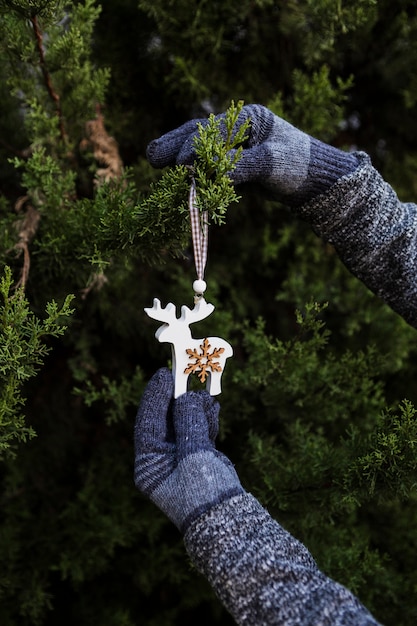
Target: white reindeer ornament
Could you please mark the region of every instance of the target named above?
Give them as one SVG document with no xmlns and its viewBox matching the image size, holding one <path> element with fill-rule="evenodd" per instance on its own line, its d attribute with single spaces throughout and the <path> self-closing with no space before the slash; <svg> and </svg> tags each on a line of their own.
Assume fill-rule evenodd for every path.
<svg viewBox="0 0 417 626">
<path fill-rule="evenodd" d="M 196 298 L 194 308 L 190 309 L 185 305 L 181 307 L 181 316 L 177 318 L 175 305 L 170 303 L 162 309 L 160 299 L 154 298 L 153 307 L 144 309 L 148 316 L 165 323 L 157 329 L 155 335 L 158 341 L 171 343 L 172 351 L 172 370 L 174 381 L 174 398 L 178 397 L 187 391 L 188 376 L 196 372 L 200 381 L 206 384 L 207 391 L 213 396 L 221 393 L 221 378 L 224 368 L 226 359 L 233 354 L 233 349 L 229 343 L 219 337 L 206 337 L 202 339 L 193 339 L 189 325 L 206 318 L 214 311 L 214 305 L 206 302 L 203 296 Z"/>
<path fill-rule="evenodd" d="M 195 180 L 192 178 L 189 195 L 189 203 L 192 239 L 197 278 L 193 283 L 194 299 L 194 308 L 191 309 L 184 305 L 181 308 L 181 316 L 177 318 L 175 304 L 169 303 L 162 309 L 160 299 L 154 298 L 153 307 L 144 309 L 149 317 L 165 323 L 157 329 L 155 335 L 158 341 L 171 343 L 172 353 L 172 370 L 174 381 L 174 397 L 177 398 L 187 392 L 188 376 L 195 372 L 202 383 L 206 383 L 206 390 L 213 396 L 221 393 L 221 377 L 224 370 L 226 359 L 233 354 L 233 349 L 229 343 L 219 337 L 206 337 L 202 339 L 193 339 L 189 325 L 204 319 L 214 311 L 214 305 L 205 302 L 204 295 L 207 286 L 204 280 L 204 271 L 206 263 L 208 242 L 208 211 L 200 211 L 197 205 Z"/>
</svg>

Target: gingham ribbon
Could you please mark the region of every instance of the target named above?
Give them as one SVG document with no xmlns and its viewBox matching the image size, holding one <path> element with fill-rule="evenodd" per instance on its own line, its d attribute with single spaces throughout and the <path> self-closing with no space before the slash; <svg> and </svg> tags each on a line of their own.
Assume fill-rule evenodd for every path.
<svg viewBox="0 0 417 626">
<path fill-rule="evenodd" d="M 194 257 L 197 276 L 198 280 L 204 280 L 204 272 L 207 258 L 208 242 L 208 226 L 207 211 L 200 212 L 197 206 L 196 197 L 196 188 L 194 179 L 192 179 L 189 195 L 189 205 L 192 237 L 193 243 Z"/>
</svg>

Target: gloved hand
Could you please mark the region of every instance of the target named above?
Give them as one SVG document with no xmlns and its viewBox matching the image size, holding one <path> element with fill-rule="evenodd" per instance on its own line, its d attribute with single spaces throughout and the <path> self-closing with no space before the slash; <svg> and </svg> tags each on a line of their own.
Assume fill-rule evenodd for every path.
<svg viewBox="0 0 417 626">
<path fill-rule="evenodd" d="M 173 379 L 170 371 L 164 368 L 157 371 L 146 387 L 138 410 L 135 427 L 135 466 L 134 475 L 136 487 L 153 501 L 175 524 L 183 533 L 195 519 L 215 505 L 244 492 L 232 463 L 214 447 L 218 429 L 219 404 L 206 391 L 188 392 L 173 401 Z"/>
<path fill-rule="evenodd" d="M 311 137 L 277 116 L 264 106 L 255 104 L 243 106 L 235 126 L 236 131 L 249 116 L 251 123 L 241 158 L 229 176 L 235 184 L 246 183 L 257 183 L 264 187 L 278 199 L 287 201 L 291 204 L 301 204 L 324 192 L 340 177 L 353 171 L 358 165 L 356 157 L 319 141 Z M 197 122 L 206 125 L 208 120 L 198 119 L 187 122 L 180 127 L 151 142 L 147 149 L 147 158 L 153 167 L 163 167 L 178 164 L 191 165 L 195 159 L 194 139 L 198 134 Z M 225 136 L 225 126 L 220 123 L 220 130 Z M 223 121 L 224 113 L 217 117 Z"/>
</svg>

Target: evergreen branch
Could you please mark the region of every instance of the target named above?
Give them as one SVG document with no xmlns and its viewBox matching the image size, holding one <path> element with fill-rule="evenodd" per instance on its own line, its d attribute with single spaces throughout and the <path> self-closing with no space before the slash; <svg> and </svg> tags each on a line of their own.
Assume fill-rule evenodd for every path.
<svg viewBox="0 0 417 626">
<path fill-rule="evenodd" d="M 73 391 L 76 396 L 82 397 L 87 407 L 89 407 L 98 402 L 103 403 L 103 410 L 106 423 L 110 425 L 128 418 L 129 410 L 137 405 L 138 392 L 144 388 L 144 376 L 140 367 L 138 366 L 131 377 L 122 377 L 118 380 L 113 380 L 106 376 L 102 376 L 100 381 L 94 384 L 92 380 L 87 380 L 83 388 L 75 387 Z"/>
<path fill-rule="evenodd" d="M 73 296 L 68 295 L 60 309 L 54 300 L 47 303 L 45 320 L 40 320 L 30 311 L 29 304 L 21 288 L 11 294 L 12 274 L 10 268 L 6 267 L 3 276 L 0 280 L 0 440 L 0 460 L 7 454 L 12 453 L 12 441 L 25 441 L 35 436 L 34 430 L 26 425 L 22 409 L 24 405 L 23 386 L 26 381 L 35 376 L 50 350 L 45 343 L 46 337 L 58 337 L 64 334 L 67 326 L 60 324 L 61 318 L 70 316 L 74 311 L 69 307 Z"/>
<path fill-rule="evenodd" d="M 58 120 L 60 135 L 63 142 L 67 142 L 67 134 L 65 129 L 64 120 L 59 94 L 56 92 L 52 82 L 52 78 L 47 66 L 45 56 L 43 45 L 43 36 L 38 22 L 37 15 L 29 17 L 33 28 L 40 65 L 46 88 L 49 95 L 55 106 L 55 110 Z"/>
<path fill-rule="evenodd" d="M 24 17 L 29 19 L 36 15 L 43 15 L 44 13 L 48 13 L 51 9 L 51 0 L 44 0 L 43 2 L 29 3 L 19 2 L 15 0 L 4 0 L 5 5 L 16 12 Z"/>
<path fill-rule="evenodd" d="M 221 226 L 225 221 L 225 216 L 228 206 L 234 202 L 238 202 L 240 198 L 236 193 L 229 174 L 236 166 L 242 154 L 242 145 L 246 138 L 245 134 L 250 125 L 249 119 L 235 132 L 235 125 L 243 105 L 243 100 L 236 104 L 232 101 L 222 120 L 210 114 L 207 125 L 198 124 L 199 134 L 194 143 L 196 158 L 194 173 L 197 189 L 197 205 L 201 211 L 207 211 L 212 220 Z M 224 132 L 221 125 L 224 124 Z M 226 136 L 223 137 L 222 130 Z"/>
</svg>

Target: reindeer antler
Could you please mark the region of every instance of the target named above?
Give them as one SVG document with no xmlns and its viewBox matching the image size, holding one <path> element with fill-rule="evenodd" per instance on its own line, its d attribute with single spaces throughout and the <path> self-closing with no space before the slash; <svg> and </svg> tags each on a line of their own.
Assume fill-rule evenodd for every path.
<svg viewBox="0 0 417 626">
<path fill-rule="evenodd" d="M 193 309 L 191 309 L 184 305 L 181 308 L 181 315 L 180 320 L 188 325 L 196 322 L 206 318 L 212 313 L 215 308 L 213 304 L 206 302 L 204 298 L 201 298 L 195 305 Z"/>
<path fill-rule="evenodd" d="M 164 322 L 169 323 L 176 319 L 176 306 L 172 303 L 168 303 L 166 307 L 164 308 L 161 307 L 161 303 L 159 299 L 155 298 L 153 302 L 153 307 L 144 309 L 148 316 L 155 320 Z"/>
</svg>

